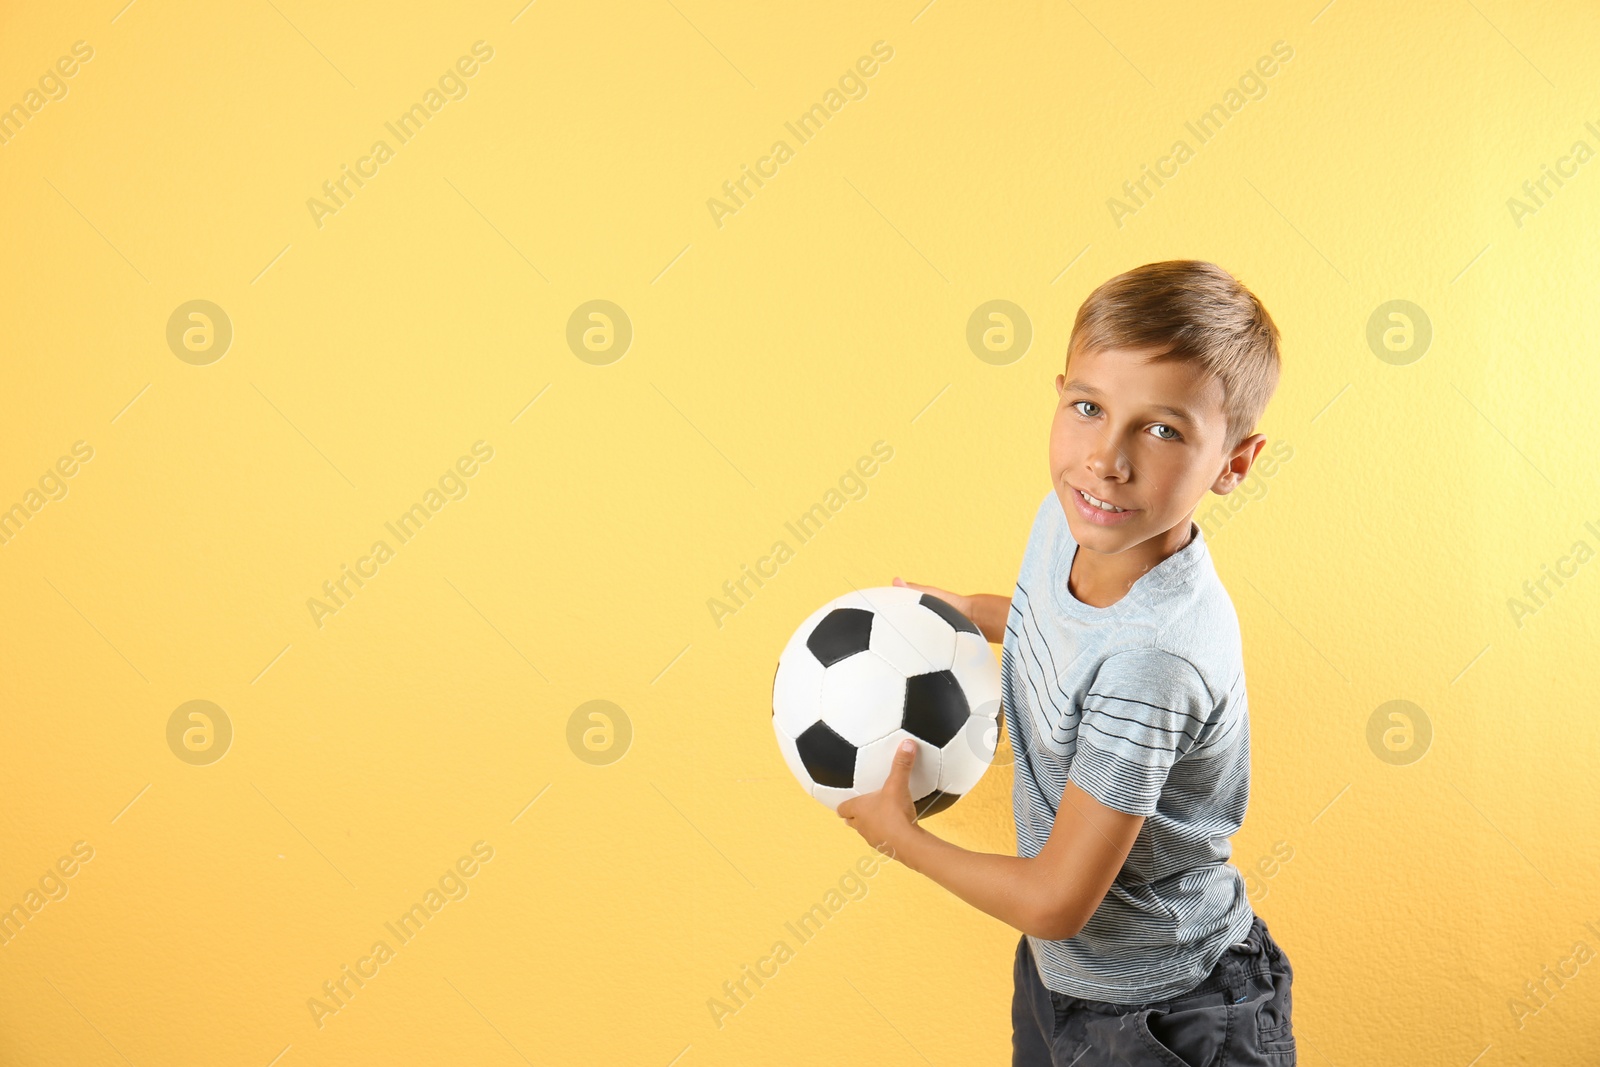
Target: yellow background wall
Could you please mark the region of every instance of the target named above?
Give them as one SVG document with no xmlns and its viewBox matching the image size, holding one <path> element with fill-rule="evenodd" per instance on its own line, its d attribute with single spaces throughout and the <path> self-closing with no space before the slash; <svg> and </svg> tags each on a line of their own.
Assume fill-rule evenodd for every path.
<svg viewBox="0 0 1600 1067">
<path fill-rule="evenodd" d="M 770 733 L 774 657 L 794 626 L 826 599 L 897 575 L 964 591 L 1009 591 L 1046 477 L 1045 438 L 1072 316 L 1095 284 L 1143 261 L 1194 256 L 1222 263 L 1262 297 L 1284 332 L 1284 382 L 1260 429 L 1288 456 L 1208 520 L 1210 547 L 1243 624 L 1254 727 L 1252 808 L 1234 847 L 1256 905 L 1296 965 L 1296 1027 L 1305 1063 L 1558 1064 L 1600 1059 L 1594 687 L 1600 532 L 1593 435 L 1600 172 L 1600 103 L 1592 79 L 1600 19 L 1590 4 L 1263 2 L 1214 10 L 1105 3 L 755 6 L 680 0 L 627 4 L 318 5 L 289 0 L 236 4 L 8 4 L 0 26 L 0 106 L 25 106 L 0 149 L 5 388 L 0 393 L 0 507 L 23 506 L 0 551 L 0 706 L 4 729 L 0 903 L 28 917 L 0 948 L 0 1060 L 9 1064 L 778 1063 L 1007 1063 L 1013 931 L 893 864 L 851 881 L 865 844 L 791 780 Z M 738 612 L 717 622 L 707 605 L 880 440 L 894 455 Z M 1005 759 L 930 829 L 971 849 L 1014 851 Z M 861 889 L 720 1027 L 707 1005 L 840 883 Z M 968 318 L 991 299 L 1021 308 L 1032 342 L 982 359 L 967 343 Z M 620 307 L 633 334 L 622 356 L 568 345 L 569 319 L 593 299 Z M 786 130 L 879 43 L 891 53 L 805 144 Z M 792 153 L 735 213 L 707 206 L 782 138 Z M 420 129 L 403 143 L 386 129 L 464 58 Z M 373 975 L 335 1012 L 308 1007 L 348 966 Z M 307 603 L 357 565 L 365 584 L 320 618 Z M 386 929 L 433 888 L 438 911 L 404 943 Z M 614 704 L 609 754 L 584 747 L 594 700 Z M 319 211 L 307 203 L 357 165 L 370 176 Z M 384 525 L 430 501 L 438 508 L 407 542 Z M 231 343 L 182 311 L 197 299 L 222 310 Z M 1172 175 L 1136 204 L 1122 190 L 1149 165 Z M 1204 144 L 1185 127 L 1217 103 L 1227 122 Z M 1293 56 L 1230 98 L 1277 42 Z M 1530 200 L 1545 165 L 1570 175 Z"/>
</svg>

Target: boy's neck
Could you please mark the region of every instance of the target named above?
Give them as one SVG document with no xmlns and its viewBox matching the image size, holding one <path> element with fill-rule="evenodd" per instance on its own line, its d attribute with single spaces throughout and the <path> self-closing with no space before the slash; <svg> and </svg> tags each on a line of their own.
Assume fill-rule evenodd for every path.
<svg viewBox="0 0 1600 1067">
<path fill-rule="evenodd" d="M 1192 513 L 1169 531 L 1115 554 L 1102 554 L 1080 544 L 1077 548 L 1068 576 L 1069 593 L 1077 600 L 1092 607 L 1107 608 L 1121 600 L 1141 576 L 1190 543 Z"/>
</svg>

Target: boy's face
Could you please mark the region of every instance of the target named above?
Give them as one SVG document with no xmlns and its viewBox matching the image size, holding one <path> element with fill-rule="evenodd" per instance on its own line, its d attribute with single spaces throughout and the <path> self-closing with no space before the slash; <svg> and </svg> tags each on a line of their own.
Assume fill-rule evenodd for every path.
<svg viewBox="0 0 1600 1067">
<path fill-rule="evenodd" d="M 1266 438 L 1255 433 L 1224 455 L 1227 428 L 1222 383 L 1188 363 L 1150 363 L 1148 351 L 1106 350 L 1080 353 L 1055 380 L 1059 398 L 1050 437 L 1050 465 L 1054 485 L 1076 542 L 1097 553 L 1114 554 L 1145 543 L 1160 557 L 1177 550 L 1188 541 L 1188 523 L 1207 489 L 1226 495 L 1244 478 Z M 1125 510 L 1119 514 L 1103 511 L 1081 497 L 1079 490 Z"/>
</svg>

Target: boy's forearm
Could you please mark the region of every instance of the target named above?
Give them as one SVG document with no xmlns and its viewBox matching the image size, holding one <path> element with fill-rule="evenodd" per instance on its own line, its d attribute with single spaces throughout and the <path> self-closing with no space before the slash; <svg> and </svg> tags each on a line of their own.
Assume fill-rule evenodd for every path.
<svg viewBox="0 0 1600 1067">
<path fill-rule="evenodd" d="M 970 596 L 972 610 L 971 615 L 972 620 L 990 643 L 999 644 L 1003 643 L 1006 625 L 1011 605 L 1011 597 L 978 593 Z"/>
<path fill-rule="evenodd" d="M 929 878 L 971 905 L 1025 934 L 1052 940 L 1065 936 L 1058 922 L 1060 887 L 1044 885 L 1037 859 L 970 851 L 937 837 L 916 823 L 893 844 L 895 860 Z M 970 618 L 990 643 L 1003 644 L 1011 603 L 1011 597 L 982 593 L 970 595 Z"/>
<path fill-rule="evenodd" d="M 1040 879 L 1040 868 L 1032 858 L 969 851 L 937 837 L 919 825 L 915 825 L 898 840 L 891 842 L 895 849 L 894 859 L 919 872 L 968 903 L 1025 934 L 1052 939 L 1059 937 L 1052 901 Z"/>
</svg>

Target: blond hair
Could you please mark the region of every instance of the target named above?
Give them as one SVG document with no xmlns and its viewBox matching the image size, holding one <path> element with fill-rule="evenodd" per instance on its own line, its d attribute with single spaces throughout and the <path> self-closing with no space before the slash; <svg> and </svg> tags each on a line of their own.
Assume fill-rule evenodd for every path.
<svg viewBox="0 0 1600 1067">
<path fill-rule="evenodd" d="M 1068 367 L 1075 353 L 1113 349 L 1150 350 L 1153 362 L 1191 362 L 1222 382 L 1227 426 L 1225 454 L 1252 432 L 1277 387 L 1280 373 L 1279 332 L 1260 300 L 1227 271 L 1209 261 L 1171 260 L 1145 264 L 1110 279 L 1095 289 L 1079 308 L 1068 345 Z"/>
</svg>

